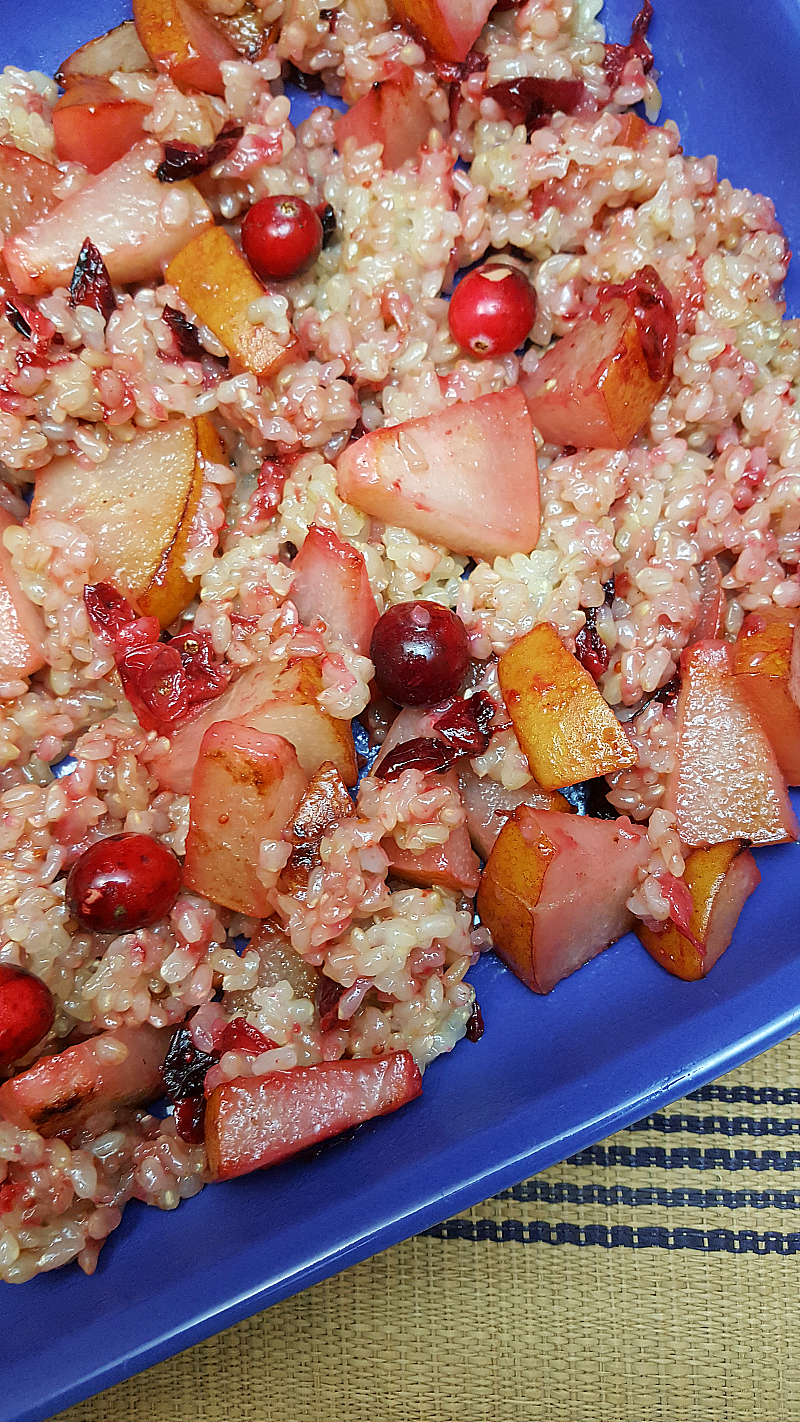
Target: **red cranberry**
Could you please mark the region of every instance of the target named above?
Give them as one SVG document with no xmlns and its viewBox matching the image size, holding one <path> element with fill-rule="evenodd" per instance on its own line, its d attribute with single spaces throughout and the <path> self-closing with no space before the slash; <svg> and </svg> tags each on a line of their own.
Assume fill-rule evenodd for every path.
<svg viewBox="0 0 800 1422">
<path fill-rule="evenodd" d="M 153 924 L 165 916 L 177 900 L 181 881 L 180 865 L 174 854 L 163 844 L 144 834 L 125 833 L 105 838 L 89 847 L 76 862 L 68 876 L 67 897 L 76 918 L 83 928 L 104 933 L 122 933 Z"/>
<path fill-rule="evenodd" d="M 264 197 L 249 210 L 242 225 L 242 244 L 246 257 L 258 275 L 263 278 L 288 279 L 297 275 L 314 262 L 321 251 L 324 234 L 320 218 L 311 206 L 302 199 L 287 195 Z"/>
<path fill-rule="evenodd" d="M 53 1025 L 55 1010 L 52 996 L 48 988 L 39 978 L 16 966 L 0 964 L 0 1067 L 7 1067 L 25 1055 L 43 1038 Z"/>
<path fill-rule="evenodd" d="M 431 705 L 456 695 L 468 669 L 470 657 L 466 630 L 460 619 L 446 607 L 430 601 L 416 601 L 393 605 L 382 615 L 375 627 L 371 641 L 370 656 L 375 666 L 375 679 L 379 692 L 401 705 L 412 706 Z"/>
<path fill-rule="evenodd" d="M 523 344 L 535 320 L 537 305 L 536 293 L 530 282 L 518 268 L 500 263 L 489 263 L 468 273 L 456 287 L 449 304 L 449 324 L 451 335 L 461 348 L 480 358 L 499 355 L 513 351 Z"/>
</svg>

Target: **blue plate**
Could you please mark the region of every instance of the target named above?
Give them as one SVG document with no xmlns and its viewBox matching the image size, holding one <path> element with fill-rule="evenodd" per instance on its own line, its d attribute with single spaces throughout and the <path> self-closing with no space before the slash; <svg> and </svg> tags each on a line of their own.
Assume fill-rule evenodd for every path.
<svg viewBox="0 0 800 1422">
<path fill-rule="evenodd" d="M 706 981 L 687 985 L 663 973 L 632 938 L 626 938 L 542 999 L 531 994 L 494 960 L 483 960 L 472 975 L 488 1027 L 479 1045 L 465 1043 L 426 1074 L 424 1097 L 390 1119 L 370 1124 L 313 1159 L 211 1189 L 168 1215 L 132 1204 L 89 1280 L 76 1267 L 39 1278 L 16 1291 L 0 1287 L 0 1419 L 40 1419 L 476 1202 L 589 1144 L 766 1048 L 800 1027 L 800 886 L 796 848 L 783 846 L 757 855 L 764 882 L 745 907 L 733 944 Z M 734 8 L 725 0 L 660 0 L 651 34 L 663 80 L 665 115 L 677 119 L 688 151 L 718 153 L 723 174 L 772 196 L 794 246 L 800 238 L 800 87 L 800 11 L 795 0 L 739 0 Z M 42 0 L 26 7 L 0 0 L 0 35 L 5 53 L 16 63 L 49 71 L 77 45 L 126 16 L 122 0 Z M 606 20 L 611 38 L 626 39 L 636 0 L 608 0 Z M 789 286 L 790 310 L 800 310 L 798 275 Z"/>
</svg>

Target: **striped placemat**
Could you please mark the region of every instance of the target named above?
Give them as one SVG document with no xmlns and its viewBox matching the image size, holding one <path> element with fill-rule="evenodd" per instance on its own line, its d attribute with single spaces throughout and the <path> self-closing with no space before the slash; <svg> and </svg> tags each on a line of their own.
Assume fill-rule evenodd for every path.
<svg viewBox="0 0 800 1422">
<path fill-rule="evenodd" d="M 185 1422 L 460 1422 L 739 1422 L 788 1422 L 800 1413 L 800 1206 L 800 1036 L 569 1160 L 61 1415 L 65 1422 Z"/>
</svg>

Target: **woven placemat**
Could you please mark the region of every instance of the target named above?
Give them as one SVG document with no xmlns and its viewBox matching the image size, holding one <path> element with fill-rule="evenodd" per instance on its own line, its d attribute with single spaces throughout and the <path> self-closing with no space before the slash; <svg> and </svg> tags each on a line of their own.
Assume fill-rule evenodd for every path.
<svg viewBox="0 0 800 1422">
<path fill-rule="evenodd" d="M 800 1407 L 800 1035 L 662 1112 L 426 1233 L 373 1258 L 60 1415 L 61 1422 L 461 1422 L 752 1422 L 790 1422 Z"/>
</svg>

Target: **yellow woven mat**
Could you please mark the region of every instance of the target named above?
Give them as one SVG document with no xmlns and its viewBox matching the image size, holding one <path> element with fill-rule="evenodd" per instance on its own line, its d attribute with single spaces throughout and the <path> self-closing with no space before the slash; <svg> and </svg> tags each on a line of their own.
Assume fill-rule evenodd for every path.
<svg viewBox="0 0 800 1422">
<path fill-rule="evenodd" d="M 785 1422 L 800 1413 L 800 1035 L 672 1107 L 427 1234 L 402 1244 L 65 1413 L 63 1422 L 392 1422 Z"/>
</svg>

